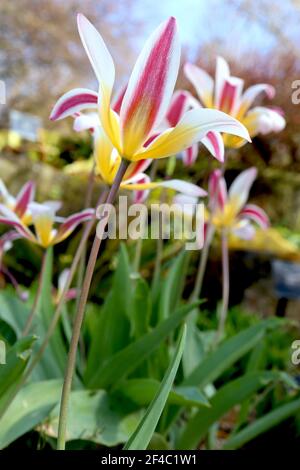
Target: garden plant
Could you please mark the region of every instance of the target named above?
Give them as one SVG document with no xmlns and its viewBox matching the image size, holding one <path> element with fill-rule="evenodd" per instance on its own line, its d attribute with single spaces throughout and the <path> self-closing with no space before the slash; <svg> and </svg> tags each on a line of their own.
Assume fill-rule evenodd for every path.
<svg viewBox="0 0 300 470">
<path fill-rule="evenodd" d="M 54 135 L 44 133 L 42 148 L 27 151 L 26 161 L 54 168 L 63 191 L 55 195 L 56 175 L 47 195 L 41 189 L 42 184 L 37 173 L 11 189 L 9 182 L 0 180 L 0 448 L 59 449 L 193 450 L 255 448 L 281 429 L 292 429 L 295 442 L 300 431 L 300 401 L 298 360 L 299 319 L 266 313 L 258 302 L 250 313 L 245 304 L 231 301 L 244 293 L 239 290 L 254 255 L 296 262 L 299 258 L 299 239 L 291 239 L 272 223 L 272 213 L 254 190 L 261 182 L 262 168 L 259 156 L 237 171 L 231 165 L 262 136 L 267 141 L 288 128 L 283 109 L 276 108 L 276 88 L 271 84 L 255 83 L 246 88 L 242 77 L 233 76 L 225 59 L 216 53 L 215 77 L 195 63 L 185 61 L 176 19 L 171 16 L 159 25 L 144 43 L 124 87 L 116 87 L 118 68 L 100 31 L 80 12 L 77 16 L 77 26 L 81 42 L 96 78 L 97 89 L 75 88 L 60 95 L 48 113 Z M 71 211 L 65 197 L 71 189 L 80 195 L 80 205 Z M 73 127 L 65 142 L 53 136 L 68 124 Z M 37 162 L 38 153 L 55 156 L 52 161 Z M 179 72 L 185 81 L 176 86 Z M 244 263 L 240 274 L 235 275 L 239 263 Z M 1 148 L 19 148 L 6 142 Z M 89 69 L 83 57 L 81 66 Z M 62 40 L 61 49 L 69 47 Z M 271 106 L 261 105 L 268 99 Z"/>
</svg>

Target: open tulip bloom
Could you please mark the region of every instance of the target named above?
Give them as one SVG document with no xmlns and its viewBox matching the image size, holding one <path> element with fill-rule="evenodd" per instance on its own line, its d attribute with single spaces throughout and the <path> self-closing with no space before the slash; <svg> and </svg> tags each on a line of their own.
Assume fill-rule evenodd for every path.
<svg viewBox="0 0 300 470">
<path fill-rule="evenodd" d="M 259 206 L 252 204 L 246 204 L 248 199 L 251 187 L 257 175 L 257 168 L 250 168 L 240 173 L 231 185 L 228 192 L 225 180 L 220 170 L 215 170 L 211 175 L 209 181 L 209 208 L 212 214 L 212 223 L 218 229 L 224 229 L 230 231 L 235 235 L 243 239 L 251 239 L 255 233 L 255 228 L 253 222 L 261 228 L 266 229 L 269 225 L 269 220 L 267 215 Z"/>
<path fill-rule="evenodd" d="M 0 180 L 0 202 L 2 207 L 4 206 L 14 212 L 24 225 L 29 225 L 32 220 L 32 215 L 30 211 L 29 206 L 32 202 L 34 198 L 35 192 L 35 186 L 34 182 L 30 181 L 24 184 L 16 197 L 10 194 L 2 180 Z M 0 208 L 0 214 L 1 212 L 1 206 Z"/>
<path fill-rule="evenodd" d="M 231 76 L 229 67 L 227 63 L 222 57 L 218 57 L 216 65 L 215 80 L 204 70 L 190 63 L 185 64 L 184 71 L 186 76 L 194 87 L 198 95 L 200 101 L 198 105 L 208 108 L 218 109 L 224 111 L 243 123 L 248 130 L 251 137 L 261 134 L 266 134 L 272 132 L 280 132 L 285 126 L 285 120 L 280 111 L 265 107 L 259 106 L 251 107 L 260 93 L 265 92 L 270 99 L 274 98 L 275 92 L 274 87 L 268 84 L 258 84 L 251 86 L 243 92 L 244 81 L 237 77 Z M 230 147 L 239 147 L 246 142 L 243 138 L 228 136 L 224 136 L 225 140 L 225 146 Z"/>
<path fill-rule="evenodd" d="M 136 62 L 123 97 L 119 113 L 113 109 L 111 102 L 112 93 L 115 79 L 115 67 L 111 56 L 106 47 L 102 38 L 95 28 L 81 13 L 78 17 L 78 26 L 81 39 L 99 83 L 99 93 L 86 89 L 75 89 L 62 96 L 55 105 L 49 119 L 55 120 L 74 115 L 84 109 L 98 108 L 101 125 L 112 146 L 120 157 L 133 162 L 148 159 L 164 158 L 178 153 L 200 141 L 211 131 L 224 132 L 238 136 L 242 139 L 250 140 L 247 129 L 237 120 L 218 110 L 198 108 L 186 112 L 175 126 L 167 129 L 157 134 L 156 129 L 158 129 L 168 110 L 177 78 L 180 60 L 180 47 L 177 30 L 176 20 L 172 17 L 158 27 L 156 31 L 151 35 Z"/>
<path fill-rule="evenodd" d="M 22 220 L 17 215 L 17 214 L 7 207 L 0 205 L 0 211 L 3 215 L 0 218 L 0 223 L 2 223 L 12 227 L 24 238 L 45 248 L 59 243 L 67 238 L 79 224 L 89 220 L 94 216 L 94 210 L 88 209 L 72 215 L 61 221 L 61 218 L 56 217 L 56 212 L 59 207 L 56 201 L 50 201 L 42 204 L 34 202 L 30 203 L 28 208 L 32 216 L 32 223 L 35 230 L 34 232 L 26 226 Z M 60 221 L 58 228 L 54 228 L 54 223 Z"/>
<path fill-rule="evenodd" d="M 237 120 L 220 111 L 200 108 L 186 112 L 175 127 L 160 131 L 160 126 L 168 110 L 177 78 L 180 61 L 180 48 L 176 20 L 172 17 L 158 27 L 146 43 L 134 67 L 120 105 L 120 109 L 113 109 L 112 96 L 115 79 L 115 70 L 114 63 L 101 36 L 90 22 L 81 13 L 78 17 L 78 28 L 82 42 L 97 78 L 99 85 L 99 93 L 85 89 L 76 89 L 69 92 L 59 99 L 51 113 L 50 119 L 55 120 L 75 115 L 85 109 L 98 109 L 101 128 L 106 139 L 101 140 L 101 145 L 110 145 L 110 159 L 102 159 L 102 153 L 98 153 L 102 172 L 109 176 L 113 182 L 106 201 L 113 202 L 117 194 L 121 182 L 127 181 L 134 191 L 133 185 L 137 183 L 133 178 L 145 169 L 145 160 L 168 157 L 178 153 L 200 141 L 211 131 L 224 132 L 235 135 L 250 141 L 248 130 Z M 90 255 L 76 315 L 61 401 L 58 434 L 58 449 L 64 449 L 65 445 L 68 403 L 74 371 L 76 352 L 93 270 L 101 244 L 102 236 L 97 233 Z M 129 163 L 136 163 L 134 173 Z M 141 184 L 154 184 L 146 181 Z"/>
<path fill-rule="evenodd" d="M 75 116 L 74 125 L 74 130 L 79 131 L 88 130 L 93 134 L 94 148 L 95 174 L 106 184 L 110 187 L 113 183 L 116 175 L 121 163 L 121 158 L 116 150 L 113 146 L 103 130 L 97 113 L 83 114 L 79 114 Z M 162 187 L 174 190 L 181 193 L 196 197 L 204 197 L 207 193 L 197 185 L 177 179 L 156 182 L 152 182 L 150 178 L 145 172 L 152 162 L 152 158 L 131 163 L 126 171 L 120 186 L 120 188 L 132 191 L 134 192 L 133 199 L 135 203 L 143 203 L 147 197 L 150 190 Z M 93 160 L 87 160 L 88 164 L 85 162 L 76 162 L 70 165 L 68 172 L 75 174 L 79 172 L 82 174 L 82 170 L 91 170 L 93 165 Z"/>
</svg>

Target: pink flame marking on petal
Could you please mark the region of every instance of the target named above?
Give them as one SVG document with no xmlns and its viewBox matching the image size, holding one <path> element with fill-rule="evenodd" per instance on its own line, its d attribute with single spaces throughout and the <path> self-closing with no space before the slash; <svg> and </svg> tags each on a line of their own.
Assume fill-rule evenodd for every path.
<svg viewBox="0 0 300 470">
<path fill-rule="evenodd" d="M 19 222 L 4 218 L 1 217 L 0 219 L 0 223 L 10 226 L 14 228 L 24 237 L 28 239 L 33 240 L 34 238 L 31 232 Z"/>
<path fill-rule="evenodd" d="M 223 89 L 221 94 L 220 103 L 219 109 L 223 111 L 228 113 L 232 112 L 235 102 L 236 95 L 238 87 L 227 81 L 224 84 Z"/>
<path fill-rule="evenodd" d="M 23 217 L 26 212 L 28 205 L 32 200 L 35 184 L 34 186 L 34 182 L 31 181 L 24 185 L 24 186 L 17 200 L 15 208 L 15 213 L 21 218 Z"/>
<path fill-rule="evenodd" d="M 94 210 L 90 210 L 88 209 L 80 213 L 69 216 L 66 220 L 59 228 L 57 235 L 57 237 L 59 237 L 63 234 L 70 230 L 73 230 L 79 223 L 90 220 L 93 216 L 94 214 Z"/>
<path fill-rule="evenodd" d="M 222 174 L 220 170 L 214 170 L 211 174 L 209 178 L 209 181 L 208 186 L 209 186 L 208 190 L 210 198 L 213 198 L 217 190 L 219 180 L 222 176 Z"/>
<path fill-rule="evenodd" d="M 269 219 L 267 215 L 262 209 L 257 206 L 249 204 L 250 205 L 245 206 L 243 210 L 241 211 L 240 216 L 243 217 L 248 217 L 252 219 L 256 222 L 263 228 L 267 228 L 270 224 Z"/>
<path fill-rule="evenodd" d="M 220 152 L 220 148 L 218 142 L 218 141 L 214 132 L 210 131 L 209 131 L 206 136 L 210 141 L 214 149 L 215 154 L 217 159 L 220 160 L 221 160 L 222 157 Z"/>
<path fill-rule="evenodd" d="M 59 106 L 54 114 L 50 116 L 50 120 L 54 121 L 58 119 L 62 114 L 71 108 L 82 104 L 97 104 L 98 102 L 98 98 L 96 95 L 85 93 L 81 93 L 83 94 L 78 94 L 69 98 L 62 102 L 60 106 Z"/>
<path fill-rule="evenodd" d="M 187 94 L 183 92 L 181 92 L 176 95 L 172 101 L 168 111 L 166 117 L 171 127 L 175 127 L 178 123 L 182 116 L 186 103 L 188 99 Z"/>
<path fill-rule="evenodd" d="M 203 229 L 203 233 L 204 241 L 206 241 L 208 229 L 208 225 L 205 221 Z"/>
<path fill-rule="evenodd" d="M 196 157 L 198 152 L 198 148 L 194 146 L 191 146 L 184 150 L 184 164 L 187 166 L 191 166 L 195 160 L 195 156 Z"/>
<path fill-rule="evenodd" d="M 152 135 L 151 135 L 144 144 L 143 146 L 146 148 L 147 147 L 160 135 L 160 133 L 156 133 Z"/>
<path fill-rule="evenodd" d="M 193 148 L 192 147 L 188 147 L 190 148 L 186 149 L 186 163 L 187 165 L 191 165 L 192 163 L 193 152 Z"/>
<path fill-rule="evenodd" d="M 143 202 L 145 197 L 144 194 L 146 191 L 141 190 L 137 190 L 136 192 L 135 190 L 134 201 L 137 204 Z"/>
<path fill-rule="evenodd" d="M 226 183 L 223 177 L 221 178 L 220 178 L 218 186 L 218 201 L 219 207 L 223 210 L 225 206 L 227 199 L 227 188 Z"/>
<path fill-rule="evenodd" d="M 148 167 L 151 163 L 151 160 L 147 159 L 148 160 L 144 159 L 145 160 L 140 160 L 131 164 L 128 169 L 124 177 L 124 180 L 131 178 L 139 173 L 145 172 L 143 171 L 148 168 Z"/>
<path fill-rule="evenodd" d="M 146 198 L 149 191 L 150 190 L 135 190 L 134 193 L 134 203 L 136 203 L 136 204 L 144 202 L 145 198 Z M 148 181 L 149 180 L 145 177 L 143 177 L 136 183 L 141 184 L 146 184 Z"/>
<path fill-rule="evenodd" d="M 177 21 L 172 16 L 166 25 L 165 29 L 161 34 L 152 49 L 144 68 L 123 120 L 124 124 L 129 123 L 140 107 L 143 107 L 143 111 L 147 116 L 144 133 L 147 137 L 153 126 L 161 104 L 164 93 L 164 89 L 166 81 L 169 58 L 166 54 L 166 50 L 170 54 L 170 47 L 174 34 L 174 28 Z"/>
<path fill-rule="evenodd" d="M 212 172 L 212 173 L 209 179 L 209 190 L 210 206 L 213 211 L 216 206 L 223 210 L 227 200 L 227 188 L 225 180 L 220 170 L 216 170 Z"/>
<path fill-rule="evenodd" d="M 113 110 L 118 114 L 120 114 L 120 112 L 124 96 L 126 92 L 127 86 L 123 88 L 117 97 L 117 98 L 114 103 L 112 107 Z"/>
</svg>

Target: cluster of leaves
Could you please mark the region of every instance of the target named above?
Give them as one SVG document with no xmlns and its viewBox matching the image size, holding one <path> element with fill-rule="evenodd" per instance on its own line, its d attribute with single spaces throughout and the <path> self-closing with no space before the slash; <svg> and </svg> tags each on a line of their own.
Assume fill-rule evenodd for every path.
<svg viewBox="0 0 300 470">
<path fill-rule="evenodd" d="M 84 448 L 125 445 L 127 449 L 163 448 L 190 449 L 203 445 L 207 448 L 239 448 L 300 410 L 300 397 L 296 381 L 280 368 L 274 366 L 269 347 L 273 335 L 283 333 L 285 323 L 276 319 L 253 321 L 240 332 L 239 324 L 221 344 L 215 346 L 213 324 L 200 329 L 197 321 L 199 312 L 197 303 L 187 305 L 181 299 L 189 253 L 183 252 L 174 260 L 158 281 L 151 286 L 142 278 L 132 272 L 126 247 L 121 245 L 116 269 L 113 275 L 109 291 L 102 305 L 90 303 L 87 311 L 76 368 L 76 376 L 71 396 L 67 438 L 69 447 Z M 72 303 L 65 307 L 60 323 L 43 356 L 26 383 L 22 384 L 24 375 L 44 336 L 54 312 L 52 292 L 52 252 L 48 251 L 47 274 L 44 279 L 43 289 L 34 328 L 34 336 L 22 337 L 22 331 L 31 308 L 21 302 L 8 289 L 0 293 L 0 332 L 7 345 L 7 364 L 0 367 L 1 398 L 0 403 L 0 448 L 12 445 L 17 439 L 33 430 L 38 431 L 45 445 L 54 447 L 57 430 L 60 396 L 67 351 L 70 339 L 73 310 Z M 224 418 L 231 410 L 235 410 L 235 420 L 226 439 L 220 437 Z"/>
</svg>

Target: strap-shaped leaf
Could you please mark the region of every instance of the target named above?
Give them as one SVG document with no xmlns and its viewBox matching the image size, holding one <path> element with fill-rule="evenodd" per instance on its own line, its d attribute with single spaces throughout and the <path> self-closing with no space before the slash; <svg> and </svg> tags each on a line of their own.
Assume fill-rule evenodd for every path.
<svg viewBox="0 0 300 470">
<path fill-rule="evenodd" d="M 21 339 L 14 344 L 8 351 L 6 357 L 6 363 L 1 365 L 0 366 L 0 416 L 3 414 L 21 379 L 26 367 L 32 351 L 32 347 L 37 338 L 33 336 L 29 336 Z"/>
<path fill-rule="evenodd" d="M 184 348 L 186 333 L 186 326 L 184 326 L 177 345 L 176 351 L 162 382 L 160 387 L 155 397 L 149 406 L 143 418 L 135 431 L 127 443 L 125 447 L 126 450 L 145 450 L 149 443 L 154 432 L 169 395 L 175 377 L 180 363 Z"/>
<path fill-rule="evenodd" d="M 208 355 L 190 375 L 184 380 L 183 385 L 196 385 L 200 387 L 203 387 L 217 379 L 227 369 L 256 345 L 262 338 L 267 328 L 272 326 L 272 322 L 267 320 L 265 321 L 250 327 L 222 343 L 216 350 Z"/>
<path fill-rule="evenodd" d="M 168 336 L 171 333 L 179 326 L 181 322 L 199 303 L 198 302 L 184 306 L 151 331 L 132 343 L 109 359 L 104 365 L 96 370 L 88 384 L 89 388 L 106 388 L 113 385 L 115 386 L 147 358 Z"/>
<path fill-rule="evenodd" d="M 269 383 L 274 381 L 281 380 L 281 373 L 277 372 L 259 371 L 260 372 L 249 373 L 226 384 L 217 391 L 210 401 L 211 407 L 202 409 L 193 416 L 187 424 L 179 440 L 176 448 L 181 449 L 195 449 L 208 432 L 211 426 L 236 405 L 244 401 Z"/>
<path fill-rule="evenodd" d="M 255 421 L 236 434 L 229 438 L 223 447 L 225 449 L 236 449 L 240 447 L 261 434 L 267 431 L 281 422 L 300 411 L 300 398 L 294 400 L 289 403 L 280 406 Z"/>
</svg>

